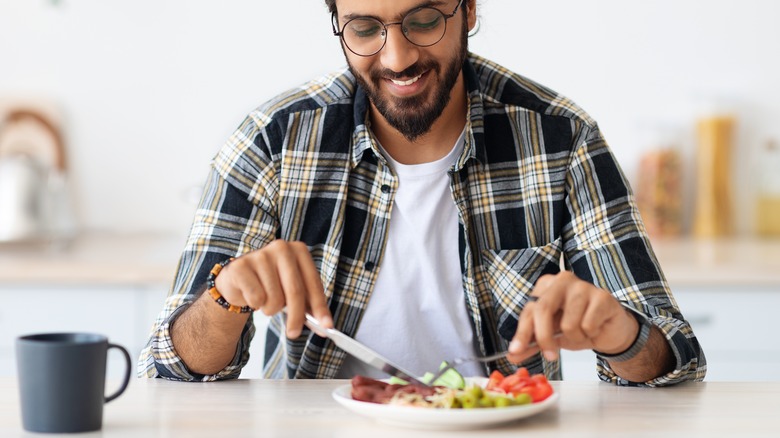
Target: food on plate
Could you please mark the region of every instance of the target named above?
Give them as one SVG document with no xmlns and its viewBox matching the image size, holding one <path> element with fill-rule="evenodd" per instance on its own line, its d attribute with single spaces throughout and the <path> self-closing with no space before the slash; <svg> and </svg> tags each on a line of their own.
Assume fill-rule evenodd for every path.
<svg viewBox="0 0 780 438">
<path fill-rule="evenodd" d="M 389 404 L 393 398 L 402 393 L 411 394 L 412 396 L 427 397 L 434 395 L 436 392 L 436 387 L 427 387 L 402 383 L 390 383 L 359 375 L 354 377 L 351 382 L 352 386 L 351 395 L 353 399 L 361 401 L 384 404 Z"/>
<path fill-rule="evenodd" d="M 521 367 L 513 374 L 504 377 L 498 370 L 492 372 L 485 387 L 486 391 L 491 391 L 500 392 L 518 397 L 524 394 L 528 395 L 533 403 L 542 401 L 549 397 L 553 392 L 552 387 L 543 374 L 539 374 L 531 375 L 526 368 Z"/>
<path fill-rule="evenodd" d="M 419 380 L 422 382 L 436 386 L 442 386 L 453 389 L 463 389 L 465 386 L 465 379 L 457 370 L 449 366 L 448 361 L 443 361 L 440 365 L 439 370 L 447 368 L 447 370 L 432 382 L 430 381 L 435 377 L 434 373 L 428 372 Z M 406 385 L 408 382 L 397 377 L 394 376 L 389 379 L 389 383 Z"/>
<path fill-rule="evenodd" d="M 363 376 L 355 376 L 352 380 L 351 396 L 355 400 L 373 403 L 431 408 L 455 409 L 492 408 L 500 408 L 540 402 L 551 396 L 554 390 L 543 374 L 530 375 L 526 368 L 520 368 L 515 373 L 505 376 L 500 371 L 493 371 L 484 387 L 474 384 L 466 386 L 463 377 L 458 378 L 450 374 L 444 381 L 455 382 L 455 387 L 445 386 L 439 378 L 433 387 L 427 387 L 408 384 L 399 379 L 387 382 Z"/>
</svg>

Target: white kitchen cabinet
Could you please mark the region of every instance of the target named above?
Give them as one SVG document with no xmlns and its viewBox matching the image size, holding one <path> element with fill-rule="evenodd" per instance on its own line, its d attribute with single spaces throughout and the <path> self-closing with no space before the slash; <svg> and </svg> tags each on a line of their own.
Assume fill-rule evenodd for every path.
<svg viewBox="0 0 780 438">
<path fill-rule="evenodd" d="M 708 364 L 706 381 L 780 381 L 780 330 L 776 329 L 780 317 L 777 313 L 780 308 L 780 291 L 770 286 L 747 286 L 740 288 L 732 286 L 686 286 L 675 289 L 675 298 L 702 345 Z M 563 368 L 564 378 L 568 380 L 597 380 L 594 354 L 589 351 L 579 352 L 563 352 L 564 363 Z"/>
<path fill-rule="evenodd" d="M 708 363 L 707 381 L 780 381 L 780 332 L 777 328 L 780 308 L 780 240 L 745 237 L 717 239 L 659 239 L 653 242 L 653 246 L 676 299 L 685 317 L 691 324 L 703 348 Z M 563 373 L 565 379 L 582 380 L 596 380 L 594 353 L 588 351 L 578 352 L 563 352 Z"/>
<path fill-rule="evenodd" d="M 688 286 L 678 290 L 674 295 L 698 337 L 707 357 L 708 367 L 707 380 L 718 381 L 780 381 L 780 332 L 777 328 L 780 320 L 780 290 L 767 286 L 723 287 L 698 287 Z"/>
<path fill-rule="evenodd" d="M 72 286 L 17 286 L 0 288 L 0 302 L 4 303 L 0 310 L 0 376 L 16 375 L 16 369 L 14 345 L 16 337 L 29 334 L 52 332 L 89 332 L 102 334 L 108 337 L 109 341 L 123 346 L 130 352 L 133 377 L 140 351 L 145 345 L 157 316 L 162 309 L 168 288 L 161 286 Z M 262 378 L 262 361 L 265 338 L 265 328 L 269 320 L 262 313 L 254 314 L 257 332 L 250 349 L 251 359 L 241 374 L 241 378 Z M 120 352 L 109 350 L 108 375 L 115 378 L 122 376 L 124 363 Z"/>
<path fill-rule="evenodd" d="M 160 287 L 124 286 L 5 286 L 0 289 L 0 302 L 4 303 L 0 309 L 0 375 L 14 375 L 16 371 L 14 346 L 16 338 L 21 335 L 50 332 L 92 332 L 106 335 L 110 342 L 124 346 L 130 352 L 132 371 L 135 375 L 135 364 L 140 350 L 145 343 L 157 312 L 161 309 L 166 291 Z M 109 356 L 109 376 L 120 376 L 123 371 L 123 361 L 120 353 L 110 349 Z"/>
</svg>

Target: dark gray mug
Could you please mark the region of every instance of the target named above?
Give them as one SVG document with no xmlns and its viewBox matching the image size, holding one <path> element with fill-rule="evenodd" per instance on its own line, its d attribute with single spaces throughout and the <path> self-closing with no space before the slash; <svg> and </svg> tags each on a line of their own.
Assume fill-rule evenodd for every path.
<svg viewBox="0 0 780 438">
<path fill-rule="evenodd" d="M 24 429 L 32 432 L 69 433 L 99 430 L 102 425 L 103 405 L 119 396 L 126 389 L 129 382 L 131 363 L 127 350 L 121 346 L 109 343 L 105 336 L 88 333 L 49 333 L 23 336 L 16 340 L 17 365 L 23 424 Z M 123 353 L 127 367 L 121 387 L 110 396 L 105 396 L 105 388 L 107 353 L 109 348 L 116 348 Z"/>
</svg>

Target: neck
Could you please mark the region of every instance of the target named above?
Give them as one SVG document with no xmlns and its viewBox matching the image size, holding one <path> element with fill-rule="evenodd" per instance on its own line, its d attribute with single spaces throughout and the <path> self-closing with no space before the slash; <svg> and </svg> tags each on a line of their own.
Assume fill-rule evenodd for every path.
<svg viewBox="0 0 780 438">
<path fill-rule="evenodd" d="M 372 131 L 386 152 L 395 160 L 403 164 L 418 164 L 432 162 L 442 158 L 448 154 L 460 135 L 466 122 L 467 112 L 467 100 L 462 72 L 450 93 L 450 100 L 441 115 L 433 124 L 428 132 L 411 142 L 388 123 L 372 104 L 370 114 Z"/>
</svg>

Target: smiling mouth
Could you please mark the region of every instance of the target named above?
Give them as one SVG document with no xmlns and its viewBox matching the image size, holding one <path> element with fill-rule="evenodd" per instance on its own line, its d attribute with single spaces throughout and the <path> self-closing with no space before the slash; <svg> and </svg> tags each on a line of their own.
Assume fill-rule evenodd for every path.
<svg viewBox="0 0 780 438">
<path fill-rule="evenodd" d="M 408 80 L 402 81 L 400 80 L 390 79 L 395 85 L 402 86 L 408 86 L 413 84 L 419 80 L 421 78 L 422 74 L 419 75 L 414 77 Z"/>
</svg>

